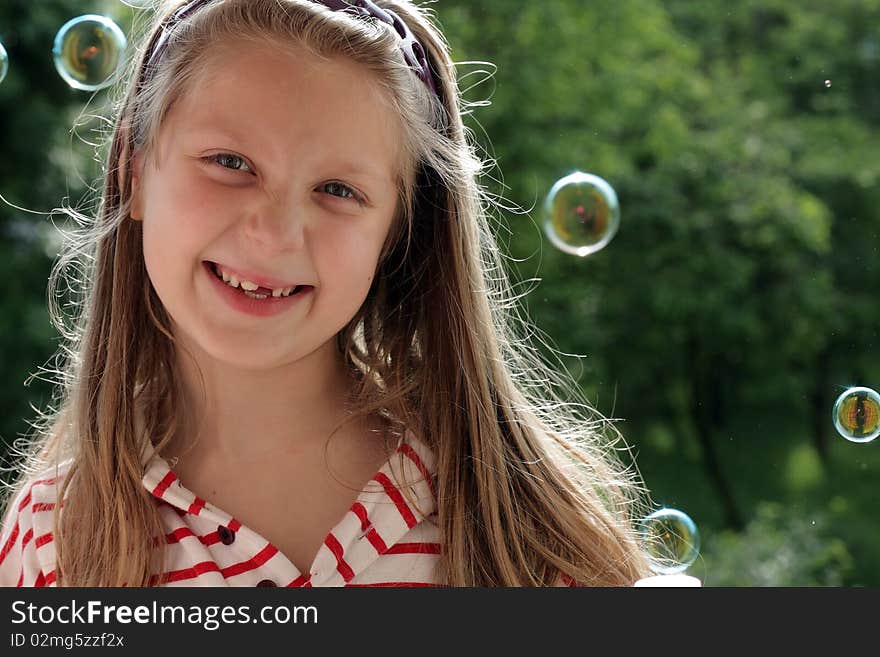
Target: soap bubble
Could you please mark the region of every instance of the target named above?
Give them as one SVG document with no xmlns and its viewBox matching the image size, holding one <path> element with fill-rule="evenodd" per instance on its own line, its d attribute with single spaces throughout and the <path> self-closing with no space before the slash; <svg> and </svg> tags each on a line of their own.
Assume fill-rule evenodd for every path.
<svg viewBox="0 0 880 657">
<path fill-rule="evenodd" d="M 122 30 L 110 19 L 100 15 L 88 14 L 72 19 L 63 25 L 56 35 L 53 50 L 53 57 L 56 68 L 63 79 L 73 88 L 83 90 L 98 90 L 112 84 L 123 63 L 123 54 L 127 44 L 127 40 Z"/>
<path fill-rule="evenodd" d="M 0 43 L 0 82 L 2 82 L 6 75 L 8 70 L 8 58 L 7 53 L 2 43 Z"/>
<path fill-rule="evenodd" d="M 656 573 L 668 575 L 679 573 L 688 568 L 699 554 L 700 542 L 699 533 L 696 526 L 690 517 L 682 511 L 671 508 L 662 508 L 652 513 L 642 520 L 639 530 L 643 549 L 648 557 L 650 569 Z"/>
<path fill-rule="evenodd" d="M 864 387 L 851 387 L 840 395 L 834 405 L 833 412 L 833 419 L 834 425 L 840 435 L 851 442 L 864 443 L 874 440 L 880 433 L 880 395 L 874 390 Z"/>
<path fill-rule="evenodd" d="M 575 172 L 555 182 L 544 203 L 544 226 L 546 234 L 555 247 L 567 253 L 582 257 L 598 251 L 608 244 L 617 231 L 620 223 L 620 211 L 615 190 L 603 179 L 590 173 Z"/>
</svg>

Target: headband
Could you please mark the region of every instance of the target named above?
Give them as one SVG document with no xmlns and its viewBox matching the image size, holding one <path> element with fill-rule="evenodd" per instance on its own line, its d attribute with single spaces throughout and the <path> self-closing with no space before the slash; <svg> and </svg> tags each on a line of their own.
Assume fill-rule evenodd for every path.
<svg viewBox="0 0 880 657">
<path fill-rule="evenodd" d="M 372 17 L 391 26 L 400 38 L 400 48 L 409 67 L 413 70 L 432 93 L 436 96 L 437 90 L 428 63 L 424 48 L 401 18 L 393 11 L 381 8 L 369 0 L 354 0 L 350 3 L 345 0 L 310 0 L 328 8 L 333 11 L 345 11 L 358 17 L 366 19 Z M 139 88 L 143 87 L 152 75 L 163 52 L 167 45 L 170 34 L 178 23 L 212 0 L 191 0 L 168 17 L 160 29 L 154 35 L 147 50 L 148 55 L 141 73 Z"/>
</svg>

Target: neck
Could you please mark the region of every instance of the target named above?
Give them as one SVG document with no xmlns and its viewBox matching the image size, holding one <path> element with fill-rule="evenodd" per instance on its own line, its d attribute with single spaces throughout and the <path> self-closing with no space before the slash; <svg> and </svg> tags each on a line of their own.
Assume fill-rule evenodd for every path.
<svg viewBox="0 0 880 657">
<path fill-rule="evenodd" d="M 247 369 L 214 359 L 191 343 L 192 358 L 178 350 L 177 365 L 185 390 L 186 413 L 183 436 L 178 436 L 166 452 L 169 457 L 179 456 L 187 460 L 189 454 L 210 455 L 211 460 L 245 465 L 319 449 L 346 416 L 346 397 L 349 390 L 349 380 L 342 361 L 332 341 L 297 361 L 269 369 Z M 204 389 L 198 371 L 204 375 Z"/>
</svg>

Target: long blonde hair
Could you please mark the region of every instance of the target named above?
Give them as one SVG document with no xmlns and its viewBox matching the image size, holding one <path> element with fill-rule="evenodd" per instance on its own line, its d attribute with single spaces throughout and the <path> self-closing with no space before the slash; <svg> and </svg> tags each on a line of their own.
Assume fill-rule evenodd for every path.
<svg viewBox="0 0 880 657">
<path fill-rule="evenodd" d="M 60 586 L 147 586 L 164 559 L 163 532 L 155 502 L 144 488 L 136 405 L 144 408 L 145 431 L 159 451 L 178 432 L 184 396 L 174 366 L 175 345 L 168 317 L 149 280 L 143 259 L 141 223 L 130 220 L 132 154 L 153 148 L 163 118 L 211 54 L 212 44 L 228 41 L 295 45 L 318 57 L 348 57 L 370 69 L 400 121 L 406 157 L 399 177 L 400 208 L 380 258 L 374 283 L 362 307 L 337 337 L 337 344 L 352 373 L 356 414 L 381 413 L 421 438 L 437 455 L 438 520 L 443 540 L 440 580 L 452 586 L 554 585 L 562 575 L 586 585 L 628 585 L 648 572 L 633 524 L 646 502 L 634 464 L 625 465 L 618 454 L 625 446 L 619 434 L 590 407 L 570 375 L 545 363 L 530 340 L 535 331 L 521 313 L 488 219 L 494 202 L 478 183 L 485 167 L 462 122 L 462 101 L 449 48 L 430 11 L 405 0 L 376 0 L 377 5 L 396 11 L 425 47 L 439 92 L 433 96 L 402 60 L 396 34 L 382 26 L 303 0 L 215 0 L 176 27 L 148 85 L 136 88 L 145 48 L 130 63 L 128 82 L 120 89 L 97 217 L 92 221 L 70 209 L 82 228 L 72 232 L 49 278 L 51 316 L 64 341 L 59 351 L 58 409 L 42 413 L 20 469 L 19 491 L 34 472 L 69 458 L 73 463 L 62 484 L 64 514 L 56 506 L 55 531 Z M 78 313 L 67 326 L 57 299 L 65 297 L 65 286 L 79 295 Z M 163 19 L 182 4 L 177 0 L 157 10 L 142 42 L 147 43 Z"/>
</svg>

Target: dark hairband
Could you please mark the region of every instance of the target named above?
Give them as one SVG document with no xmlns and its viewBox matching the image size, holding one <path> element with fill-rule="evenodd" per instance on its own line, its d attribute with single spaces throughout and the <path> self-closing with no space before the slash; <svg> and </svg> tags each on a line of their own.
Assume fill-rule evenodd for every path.
<svg viewBox="0 0 880 657">
<path fill-rule="evenodd" d="M 373 17 L 393 27 L 400 38 L 400 47 L 407 64 L 414 71 L 433 94 L 438 94 L 428 63 L 424 48 L 401 18 L 395 12 L 379 7 L 370 0 L 354 0 L 350 2 L 343 0 L 311 0 L 327 7 L 333 11 L 346 11 L 362 18 Z M 144 86 L 153 73 L 175 25 L 212 0 L 191 0 L 173 13 L 155 34 L 148 48 L 148 54 L 141 74 L 140 89 Z"/>
</svg>

